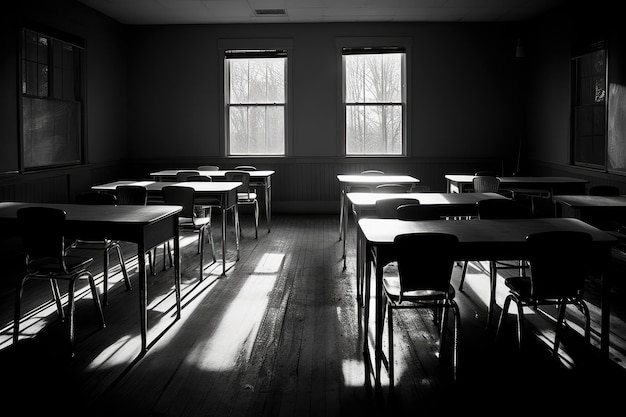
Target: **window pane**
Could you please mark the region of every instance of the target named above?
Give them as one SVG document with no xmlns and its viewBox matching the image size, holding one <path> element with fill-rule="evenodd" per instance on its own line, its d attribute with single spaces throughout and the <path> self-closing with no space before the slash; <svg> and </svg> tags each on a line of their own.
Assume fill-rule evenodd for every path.
<svg viewBox="0 0 626 417">
<path fill-rule="evenodd" d="M 368 54 L 344 55 L 343 60 L 344 65 L 346 112 L 346 153 L 353 155 L 383 154 L 388 155 L 401 155 L 403 151 L 403 79 L 404 53 L 395 53 L 391 54 Z M 356 105 L 362 103 L 367 105 Z"/>
<path fill-rule="evenodd" d="M 229 151 L 231 155 L 283 155 L 285 151 L 285 72 L 286 58 L 244 58 L 228 59 L 227 64 L 229 84 Z"/>
</svg>

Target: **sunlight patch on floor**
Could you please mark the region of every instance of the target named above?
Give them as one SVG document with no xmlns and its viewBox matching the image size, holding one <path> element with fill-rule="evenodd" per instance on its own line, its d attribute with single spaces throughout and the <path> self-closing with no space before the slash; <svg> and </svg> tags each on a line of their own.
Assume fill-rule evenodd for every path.
<svg viewBox="0 0 626 417">
<path fill-rule="evenodd" d="M 217 371 L 223 371 L 237 365 L 237 361 L 243 357 L 249 357 L 261 322 L 258 317 L 264 317 L 269 299 L 269 295 L 276 281 L 276 275 L 253 275 L 249 276 L 237 295 L 229 305 L 215 331 L 187 356 L 187 361 L 204 370 Z"/>
</svg>

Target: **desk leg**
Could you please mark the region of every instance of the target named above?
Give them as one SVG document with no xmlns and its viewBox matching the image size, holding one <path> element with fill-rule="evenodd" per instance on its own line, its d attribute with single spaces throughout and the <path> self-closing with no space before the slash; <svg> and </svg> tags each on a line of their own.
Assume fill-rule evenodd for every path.
<svg viewBox="0 0 626 417">
<path fill-rule="evenodd" d="M 174 261 L 175 273 L 174 277 L 175 281 L 175 288 L 176 314 L 176 319 L 180 319 L 181 315 L 181 279 L 180 256 L 180 241 L 179 230 L 177 226 L 176 233 L 174 239 Z M 201 276 L 203 271 L 203 267 L 201 264 Z M 145 259 L 143 263 L 145 264 Z"/>
<path fill-rule="evenodd" d="M 140 354 L 142 355 L 147 352 L 147 275 L 145 265 L 145 247 L 143 241 L 141 240 L 137 243 L 138 251 L 137 257 L 138 259 L 139 281 L 139 296 L 140 322 L 141 344 L 141 349 Z"/>
<path fill-rule="evenodd" d="M 383 266 L 379 259 L 376 259 L 375 272 L 375 307 L 376 305 L 375 317 L 375 383 L 378 388 L 381 384 L 380 376 L 381 378 L 382 351 L 383 329 L 383 307 L 384 309 L 382 293 Z M 378 250 L 376 255 L 378 258 Z"/>
<path fill-rule="evenodd" d="M 601 357 L 608 359 L 609 355 L 610 337 L 610 314 L 611 306 L 610 308 L 611 290 L 611 272 L 605 269 L 605 270 L 601 272 L 601 321 L 600 344 L 600 349 Z"/>
<path fill-rule="evenodd" d="M 342 240 L 343 232 L 344 229 L 343 224 L 345 207 L 345 189 L 342 187 L 340 194 L 340 207 L 339 236 L 339 240 Z"/>
<path fill-rule="evenodd" d="M 265 185 L 265 203 L 266 217 L 268 230 L 268 234 L 271 230 L 271 180 L 269 176 L 266 180 Z"/>
<path fill-rule="evenodd" d="M 493 322 L 492 317 L 494 313 L 495 302 L 496 296 L 497 270 L 495 266 L 495 261 L 489 261 L 489 266 L 490 272 L 489 270 L 490 282 L 490 296 L 488 306 L 487 327 L 489 328 Z"/>
<path fill-rule="evenodd" d="M 235 203 L 233 210 L 234 208 L 235 224 L 235 229 L 236 249 L 237 255 L 236 260 L 239 261 L 240 257 L 240 225 L 238 209 L 238 205 L 236 204 Z"/>
<path fill-rule="evenodd" d="M 227 214 L 227 210 L 223 205 L 222 210 L 222 223 L 221 227 L 222 237 L 222 257 L 223 271 L 222 275 L 225 275 L 226 267 L 225 269 L 226 261 L 226 234 Z"/>
</svg>

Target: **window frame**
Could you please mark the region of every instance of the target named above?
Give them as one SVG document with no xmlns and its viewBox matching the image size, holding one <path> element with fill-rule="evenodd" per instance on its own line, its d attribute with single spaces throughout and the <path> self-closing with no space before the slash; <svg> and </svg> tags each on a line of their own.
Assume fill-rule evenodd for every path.
<svg viewBox="0 0 626 417">
<path fill-rule="evenodd" d="M 570 164 L 575 166 L 603 171 L 607 171 L 608 151 L 608 107 L 609 103 L 608 74 L 608 52 L 607 42 L 603 40 L 597 40 L 574 48 L 570 61 L 571 80 L 570 107 Z M 603 103 L 597 107 L 602 107 L 603 136 L 602 147 L 602 163 L 595 162 L 591 161 L 589 157 L 585 158 L 579 158 L 577 154 L 577 150 L 580 140 L 577 135 L 578 131 L 577 126 L 577 109 L 585 107 L 579 100 L 580 71 L 577 62 L 584 57 L 595 53 L 599 51 L 604 51 L 604 96 Z"/>
<path fill-rule="evenodd" d="M 293 135 L 292 120 L 292 94 L 291 81 L 292 77 L 293 41 L 288 38 L 279 38 L 275 39 L 218 39 L 219 69 L 219 76 L 221 87 L 219 92 L 220 126 L 220 154 L 227 158 L 279 158 L 291 155 Z M 231 154 L 230 149 L 228 100 L 229 92 L 229 85 L 227 75 L 226 52 L 231 50 L 252 51 L 266 51 L 281 50 L 286 52 L 284 120 L 284 154 Z"/>
<path fill-rule="evenodd" d="M 338 80 L 337 118 L 338 122 L 337 131 L 337 151 L 339 155 L 350 158 L 402 158 L 410 155 L 411 149 L 410 133 L 411 129 L 411 121 L 409 116 L 411 112 L 411 53 L 412 39 L 408 37 L 341 37 L 336 39 L 336 56 Z M 347 154 L 345 82 L 345 75 L 343 59 L 345 49 L 354 50 L 358 49 L 367 50 L 378 50 L 384 53 L 403 52 L 405 55 L 403 73 L 404 78 L 402 112 L 403 121 L 402 134 L 402 150 L 400 154 Z"/>
<path fill-rule="evenodd" d="M 19 115 L 18 119 L 19 145 L 19 172 L 33 172 L 62 167 L 84 165 L 86 158 L 86 113 L 85 109 L 86 91 L 86 49 L 84 40 L 68 33 L 63 32 L 31 22 L 26 22 L 19 28 L 18 91 L 18 101 Z M 25 135 L 24 114 L 26 110 L 24 106 L 38 100 L 43 107 L 54 106 L 56 115 L 58 106 L 67 107 L 65 117 L 76 124 L 76 138 L 73 142 L 70 136 L 55 136 L 56 140 L 63 139 L 71 146 L 57 159 L 50 158 L 47 162 L 36 164 L 28 164 L 27 139 Z M 26 75 L 25 61 L 30 61 L 24 53 L 27 32 L 34 32 L 38 37 L 47 38 L 49 42 L 47 46 L 48 88 L 45 94 L 38 90 L 35 94 L 23 90 L 28 88 L 29 79 Z M 55 63 L 55 59 L 67 59 L 63 57 L 55 56 L 54 45 L 60 43 L 59 48 L 72 47 L 71 77 L 73 97 L 69 98 L 65 97 L 65 92 L 60 93 L 66 74 L 58 75 L 65 72 L 69 67 L 64 64 Z M 78 113 L 75 118 L 70 117 L 72 112 Z M 53 125 L 56 130 L 56 120 Z M 36 142 L 30 141 L 31 145 Z"/>
</svg>

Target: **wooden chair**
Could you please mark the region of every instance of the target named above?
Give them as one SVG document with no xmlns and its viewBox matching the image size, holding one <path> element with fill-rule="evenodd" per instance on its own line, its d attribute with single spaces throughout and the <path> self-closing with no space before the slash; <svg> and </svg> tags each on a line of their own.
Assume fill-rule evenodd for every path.
<svg viewBox="0 0 626 417">
<path fill-rule="evenodd" d="M 181 170 L 183 171 L 178 171 L 176 174 L 176 181 L 178 182 L 182 182 L 187 181 L 190 176 L 200 175 L 200 172 L 196 170 Z"/>
<path fill-rule="evenodd" d="M 198 168 L 199 171 L 217 171 L 220 169 L 219 166 L 213 165 L 202 165 L 198 166 Z"/>
<path fill-rule="evenodd" d="M 382 361 L 388 372 L 390 389 L 394 388 L 395 377 L 394 368 L 393 311 L 401 309 L 425 309 L 441 311 L 438 327 L 440 340 L 439 353 L 439 360 L 443 355 L 443 349 L 446 344 L 447 323 L 448 311 L 452 309 L 454 322 L 453 329 L 452 360 L 453 378 L 456 379 L 456 372 L 458 360 L 458 331 L 460 320 L 460 314 L 458 306 L 454 299 L 455 291 L 450 282 L 452 274 L 458 240 L 456 236 L 450 234 L 434 233 L 401 234 L 394 239 L 398 269 L 396 274 L 383 276 L 383 292 L 386 308 L 383 312 L 383 321 L 386 312 L 387 317 L 386 321 L 388 332 L 388 354 L 382 353 Z"/>
<path fill-rule="evenodd" d="M 509 289 L 509 293 L 504 300 L 503 307 L 497 328 L 496 337 L 501 335 L 511 301 L 517 305 L 517 327 L 518 347 L 522 349 L 524 307 L 533 307 L 536 311 L 539 306 L 551 305 L 558 308 L 558 313 L 553 351 L 553 356 L 557 356 L 560 343 L 560 332 L 565 323 L 566 305 L 574 305 L 581 311 L 584 317 L 584 337 L 588 346 L 590 339 L 590 317 L 588 308 L 583 298 L 587 273 L 588 259 L 591 252 L 591 238 L 589 234 L 583 232 L 563 231 L 551 231 L 532 234 L 528 235 L 526 239 L 529 246 L 530 275 L 512 277 L 505 279 L 505 284 Z"/>
<path fill-rule="evenodd" d="M 523 219 L 532 217 L 532 212 L 525 206 L 511 199 L 501 199 L 489 199 L 481 200 L 476 203 L 478 212 L 478 219 Z M 490 273 L 497 273 L 498 269 L 518 269 L 520 275 L 524 275 L 528 265 L 525 260 L 519 260 L 514 263 L 508 262 L 501 260 L 493 260 L 489 262 L 490 268 Z M 463 289 L 468 263 L 465 259 L 459 285 L 459 290 L 462 291 Z"/>
<path fill-rule="evenodd" d="M 437 205 L 409 204 L 404 204 L 397 207 L 397 218 L 401 220 L 411 221 L 420 220 L 441 220 L 443 217 L 441 211 L 441 207 Z"/>
<path fill-rule="evenodd" d="M 201 282 L 203 280 L 204 262 L 204 236 L 210 223 L 210 218 L 202 217 L 197 217 L 195 209 L 195 191 L 192 187 L 178 186 L 174 185 L 162 187 L 162 191 L 165 203 L 169 205 L 178 205 L 183 208 L 179 213 L 179 228 L 181 232 L 190 231 L 198 234 L 197 250 L 200 255 L 200 268 L 199 276 Z M 210 241 L 212 249 L 213 261 L 216 262 L 214 243 L 212 237 Z M 170 251 L 168 244 L 168 253 Z"/>
<path fill-rule="evenodd" d="M 148 193 L 146 187 L 139 185 L 120 185 L 116 187 L 116 192 L 117 200 L 119 205 L 148 205 Z M 151 275 L 156 275 L 155 269 L 156 249 L 154 249 L 147 252 L 148 256 L 149 266 Z M 170 266 L 173 264 L 172 259 L 170 259 Z"/>
<path fill-rule="evenodd" d="M 110 253 L 114 251 L 117 255 L 119 264 L 127 290 L 131 290 L 132 287 L 125 264 L 121 247 L 118 241 L 104 238 L 97 236 L 92 237 L 83 235 L 81 238 L 75 240 L 67 250 L 88 249 L 102 251 L 103 255 L 103 304 L 108 306 L 108 285 L 110 258 Z M 78 204 L 101 205 L 113 206 L 119 204 L 116 195 L 104 192 L 90 191 L 78 194 L 76 200 Z"/>
<path fill-rule="evenodd" d="M 237 202 L 238 206 L 245 205 L 252 205 L 254 208 L 255 234 L 255 239 L 258 238 L 259 210 L 259 206 L 256 192 L 250 189 L 250 173 L 242 170 L 235 170 L 231 171 L 227 171 L 224 177 L 225 181 L 242 182 L 242 185 L 238 188 L 237 197 Z M 238 217 L 235 218 L 236 224 L 236 228 L 241 234 L 241 229 Z"/>
<path fill-rule="evenodd" d="M 598 185 L 590 187 L 589 191 L 589 195 L 602 196 L 620 196 L 619 188 L 615 186 L 607 185 Z"/>
<path fill-rule="evenodd" d="M 234 170 L 252 171 L 256 171 L 258 169 L 254 166 L 250 165 L 239 165 L 234 168 Z"/>
<path fill-rule="evenodd" d="M 376 201 L 376 213 L 378 218 L 398 218 L 398 214 L 397 211 L 398 207 L 404 205 L 419 204 L 419 200 L 414 198 L 402 197 L 396 198 L 389 198 L 381 199 Z"/>
<path fill-rule="evenodd" d="M 375 192 L 390 193 L 408 193 L 413 185 L 409 184 L 386 183 L 388 184 L 380 184 L 376 186 L 374 190 Z"/>
<path fill-rule="evenodd" d="M 24 286 L 26 280 L 45 280 L 49 282 L 60 319 L 65 322 L 64 309 L 62 305 L 58 281 L 66 281 L 68 285 L 68 305 L 67 320 L 70 354 L 74 357 L 74 334 L 75 286 L 78 279 L 83 278 L 88 279 L 93 300 L 100 323 L 101 328 L 105 328 L 105 323 L 100 300 L 92 273 L 86 268 L 93 262 L 93 258 L 81 256 L 75 256 L 67 254 L 65 248 L 65 211 L 55 208 L 34 206 L 19 209 L 17 212 L 25 253 L 26 274 L 18 281 L 15 296 L 13 338 L 14 343 L 18 343 L 21 312 L 21 304 Z"/>
</svg>

